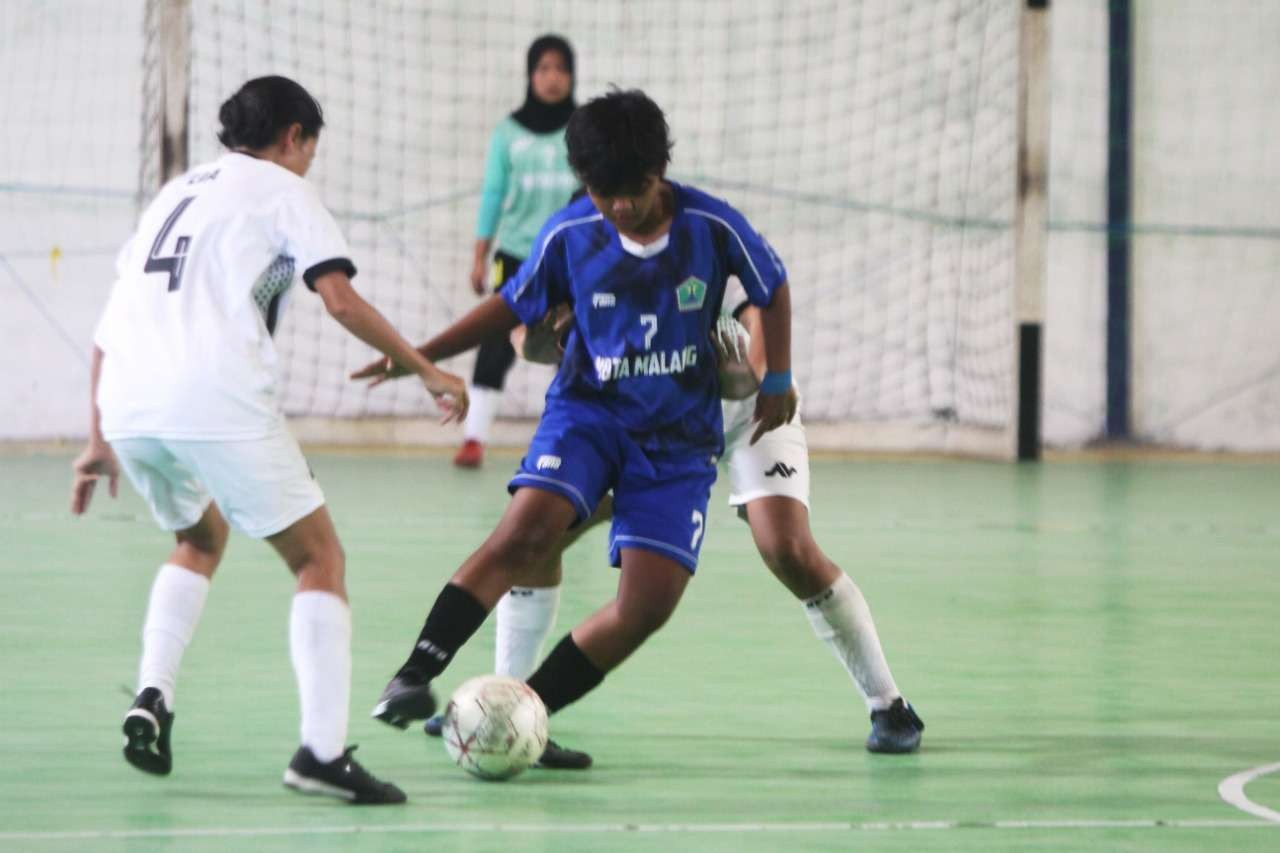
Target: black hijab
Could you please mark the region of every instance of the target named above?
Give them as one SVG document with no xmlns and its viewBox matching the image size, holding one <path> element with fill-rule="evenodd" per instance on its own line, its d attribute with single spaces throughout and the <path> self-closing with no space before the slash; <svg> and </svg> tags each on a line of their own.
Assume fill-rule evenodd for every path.
<svg viewBox="0 0 1280 853">
<path fill-rule="evenodd" d="M 536 98 L 533 91 L 531 77 L 544 53 L 554 50 L 561 54 L 570 75 L 574 75 L 574 53 L 568 41 L 560 36 L 549 34 L 537 38 L 529 48 L 527 56 L 527 79 L 526 97 L 522 106 L 511 114 L 513 119 L 531 132 L 538 134 L 550 133 L 564 128 L 576 106 L 573 96 L 573 84 L 568 96 L 558 103 L 546 104 Z"/>
</svg>

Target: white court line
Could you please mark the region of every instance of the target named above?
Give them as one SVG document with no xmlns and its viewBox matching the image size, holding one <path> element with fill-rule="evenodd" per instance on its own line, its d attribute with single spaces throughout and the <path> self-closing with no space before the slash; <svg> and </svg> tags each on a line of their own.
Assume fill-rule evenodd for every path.
<svg viewBox="0 0 1280 853">
<path fill-rule="evenodd" d="M 30 832 L 0 832 L 0 841 L 27 841 L 297 836 L 324 835 L 370 835 L 440 833 L 598 834 L 619 833 L 691 834 L 723 833 L 750 833 L 927 831 L 979 829 L 1015 830 L 1194 829 L 1280 829 L 1280 824 L 1254 820 L 1191 819 L 1046 819 L 1042 820 L 949 821 L 800 822 L 786 823 L 594 823 L 572 824 L 498 823 L 411 824 L 391 826 L 300 826 L 243 828 L 223 827 L 141 830 L 97 830 Z"/>
<path fill-rule="evenodd" d="M 1280 824 L 1280 812 L 1265 807 L 1251 801 L 1244 793 L 1244 788 L 1248 783 L 1261 776 L 1280 771 L 1280 762 L 1257 767 L 1237 773 L 1222 780 L 1218 786 L 1218 793 L 1225 802 L 1245 812 L 1276 824 Z"/>
</svg>

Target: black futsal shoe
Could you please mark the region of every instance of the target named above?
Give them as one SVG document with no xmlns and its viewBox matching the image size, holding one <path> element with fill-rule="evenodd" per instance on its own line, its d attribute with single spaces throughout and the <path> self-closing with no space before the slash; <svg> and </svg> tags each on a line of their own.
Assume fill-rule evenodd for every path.
<svg viewBox="0 0 1280 853">
<path fill-rule="evenodd" d="M 562 747 L 554 741 L 549 740 L 540 758 L 535 762 L 533 766 L 546 769 L 586 769 L 592 766 L 593 758 L 587 753 Z M 443 715 L 436 715 L 427 719 L 423 727 L 426 734 L 432 737 L 441 737 L 443 728 Z"/>
<path fill-rule="evenodd" d="M 549 739 L 543 753 L 534 766 L 546 769 L 565 769 L 582 770 L 590 768 L 593 762 L 592 757 L 587 753 L 562 747 Z"/>
<path fill-rule="evenodd" d="M 872 712 L 870 716 L 872 727 L 866 742 L 866 748 L 869 752 L 898 754 L 915 752 L 919 747 L 922 733 L 926 726 L 909 703 L 899 696 L 887 709 Z"/>
<path fill-rule="evenodd" d="M 349 747 L 338 758 L 326 763 L 320 762 L 308 747 L 302 746 L 297 750 L 284 774 L 283 781 L 285 786 L 304 794 L 331 796 L 355 805 L 379 805 L 404 803 L 407 797 L 396 785 L 378 780 L 351 757 L 356 746 Z"/>
<path fill-rule="evenodd" d="M 124 718 L 123 731 L 125 738 L 123 753 L 126 760 L 141 771 L 156 775 L 168 775 L 172 768 L 172 757 L 170 749 L 170 735 L 175 715 L 167 710 L 163 696 L 158 688 L 148 687 L 140 692 Z"/>
<path fill-rule="evenodd" d="M 372 712 L 372 716 L 388 724 L 404 730 L 413 722 L 432 717 L 438 705 L 431 690 L 429 681 L 414 669 L 402 669 L 387 684 Z"/>
</svg>

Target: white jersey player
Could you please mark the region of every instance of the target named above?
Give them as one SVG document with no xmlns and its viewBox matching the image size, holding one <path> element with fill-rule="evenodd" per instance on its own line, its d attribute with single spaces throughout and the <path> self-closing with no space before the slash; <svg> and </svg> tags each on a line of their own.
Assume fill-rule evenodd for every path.
<svg viewBox="0 0 1280 853">
<path fill-rule="evenodd" d="M 760 555 L 777 578 L 800 600 L 816 635 L 830 647 L 865 699 L 873 725 L 865 746 L 872 752 L 903 753 L 917 750 L 925 724 L 900 694 L 886 661 L 868 605 L 853 580 L 821 551 L 809 527 L 809 462 L 805 432 L 798 413 L 792 421 L 762 434 L 754 420 L 756 386 L 764 370 L 763 332 L 758 310 L 750 305 L 739 283 L 731 281 L 724 300 L 743 325 L 723 316 L 714 338 L 721 361 L 725 450 L 721 460 L 730 478 L 730 503 L 748 523 Z M 515 587 L 496 606 L 495 668 L 498 673 L 524 679 L 531 673 L 554 623 L 558 607 L 561 567 L 558 554 L 535 585 Z M 564 327 L 551 320 L 524 336 L 521 348 L 527 359 L 539 361 L 558 361 L 556 345 Z M 591 766 L 587 754 L 553 744 L 541 760 L 541 766 L 576 769 Z M 565 535 L 565 549 L 592 525 L 609 518 L 608 502 L 591 520 Z M 427 734 L 438 734 L 440 721 L 435 717 L 426 724 Z"/>
<path fill-rule="evenodd" d="M 356 269 L 337 224 L 304 178 L 315 153 L 323 118 L 319 105 L 300 85 L 281 76 L 250 80 L 220 108 L 221 140 L 229 152 L 168 183 L 143 213 L 136 231 L 118 256 L 116 282 L 96 332 L 93 366 L 94 413 L 89 444 L 74 464 L 72 512 L 86 512 L 97 477 L 108 476 L 113 497 L 120 467 L 144 497 L 160 527 L 175 534 L 176 544 L 154 580 L 146 618 L 137 698 L 124 719 L 125 759 L 143 771 L 163 776 L 172 770 L 170 739 L 176 672 L 203 610 L 210 580 L 221 559 L 231 525 L 274 546 L 298 580 L 290 616 L 291 655 L 301 698 L 301 745 L 285 772 L 284 784 L 306 793 L 329 794 L 355 803 L 403 803 L 403 792 L 365 772 L 345 748 L 349 702 L 351 621 L 345 593 L 343 553 L 322 494 L 280 412 L 273 332 L 298 278 L 349 331 L 419 378 L 454 419 L 466 413 L 465 384 L 426 361 L 350 285 Z"/>
</svg>

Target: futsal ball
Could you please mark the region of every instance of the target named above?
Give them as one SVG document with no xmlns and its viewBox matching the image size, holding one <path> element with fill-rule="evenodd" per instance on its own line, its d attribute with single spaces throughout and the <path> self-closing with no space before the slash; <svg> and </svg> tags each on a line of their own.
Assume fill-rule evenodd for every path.
<svg viewBox="0 0 1280 853">
<path fill-rule="evenodd" d="M 486 675 L 470 679 L 455 690 L 445 710 L 442 735 L 446 752 L 455 763 L 471 774 L 485 780 L 503 780 L 517 775 L 540 758 L 548 741 L 548 718 L 546 708 L 537 694 L 522 681 L 504 676 Z"/>
</svg>

